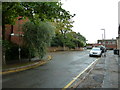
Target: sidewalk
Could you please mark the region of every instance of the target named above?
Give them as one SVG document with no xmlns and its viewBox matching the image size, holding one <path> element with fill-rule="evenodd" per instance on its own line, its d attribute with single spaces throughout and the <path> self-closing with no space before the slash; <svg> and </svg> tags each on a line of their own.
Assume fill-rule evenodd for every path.
<svg viewBox="0 0 120 90">
<path fill-rule="evenodd" d="M 48 61 L 52 59 L 53 58 L 49 55 L 47 55 L 41 60 L 38 59 L 40 58 L 33 58 L 32 57 L 31 62 L 33 62 L 27 65 L 19 66 L 12 68 L 2 69 L 2 73 L 1 71 L 0 74 L 2 74 L 3 75 L 12 73 L 22 71 L 33 68 L 46 64 Z M 28 62 L 30 62 L 28 61 L 30 60 L 26 59 L 22 61 L 25 61 L 21 63 Z"/>
<path fill-rule="evenodd" d="M 105 71 L 104 78 L 102 86 L 102 88 L 118 88 L 118 83 L 119 77 L 118 79 L 118 74 L 120 74 L 120 72 L 118 72 L 118 64 L 119 66 L 118 59 L 119 57 L 115 55 L 109 55 L 109 57 L 106 57 L 105 64 Z M 120 87 L 120 86 L 119 85 L 119 87 Z"/>
<path fill-rule="evenodd" d="M 116 54 L 115 56 L 112 51 L 108 52 L 107 51 L 107 55 L 106 57 L 102 57 L 98 62 L 94 68 L 82 83 L 81 82 L 77 88 L 104 88 L 115 89 L 119 90 L 118 89 L 120 86 L 120 78 L 118 78 L 118 74 L 120 74 L 119 70 L 118 72 L 118 66 L 120 65 L 119 61 L 120 63 L 120 56 L 119 58 Z"/>
</svg>

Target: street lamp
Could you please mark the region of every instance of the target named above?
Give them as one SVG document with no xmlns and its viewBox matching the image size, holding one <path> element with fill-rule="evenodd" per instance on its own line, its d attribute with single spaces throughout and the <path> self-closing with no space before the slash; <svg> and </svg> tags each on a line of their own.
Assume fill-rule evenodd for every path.
<svg viewBox="0 0 120 90">
<path fill-rule="evenodd" d="M 105 29 L 100 29 L 103 30 L 104 30 L 104 40 L 105 38 Z"/>
<path fill-rule="evenodd" d="M 103 30 L 104 30 L 104 46 L 105 44 L 105 29 L 100 29 Z"/>
</svg>

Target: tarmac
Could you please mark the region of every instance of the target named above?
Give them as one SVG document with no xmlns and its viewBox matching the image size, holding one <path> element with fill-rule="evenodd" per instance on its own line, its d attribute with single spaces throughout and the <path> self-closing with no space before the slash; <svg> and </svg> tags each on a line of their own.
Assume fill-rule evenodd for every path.
<svg viewBox="0 0 120 90">
<path fill-rule="evenodd" d="M 97 63 L 94 67 L 90 72 L 88 76 L 86 76 L 82 82 L 79 79 L 75 81 L 78 81 L 75 83 L 74 84 L 72 87 L 77 88 L 108 88 L 113 89 L 120 90 L 120 80 L 119 76 L 120 72 L 120 56 L 116 55 L 115 55 L 112 53 L 107 53 L 105 58 L 103 55 L 100 60 L 99 59 Z M 52 58 L 49 54 L 47 57 L 47 60 L 43 60 L 42 62 L 38 61 L 40 62 L 36 62 L 32 64 L 25 66 L 18 67 L 16 68 L 12 68 L 5 70 L 4 69 L 1 73 L 0 71 L 0 74 L 4 75 L 7 74 L 21 71 L 37 67 L 41 65 L 43 65 L 47 63 L 48 61 L 52 59 Z M 80 76 L 79 78 L 81 78 Z"/>
<path fill-rule="evenodd" d="M 46 60 L 41 60 L 37 61 L 37 59 L 38 58 L 34 58 L 31 60 L 35 61 L 36 59 L 36 62 L 35 62 L 32 64 L 27 65 L 13 68 L 4 69 L 3 68 L 1 73 L 0 71 L 0 75 L 4 75 L 8 74 L 22 71 L 34 68 L 45 64 L 53 58 L 49 55 L 47 55 L 44 59 Z"/>
</svg>

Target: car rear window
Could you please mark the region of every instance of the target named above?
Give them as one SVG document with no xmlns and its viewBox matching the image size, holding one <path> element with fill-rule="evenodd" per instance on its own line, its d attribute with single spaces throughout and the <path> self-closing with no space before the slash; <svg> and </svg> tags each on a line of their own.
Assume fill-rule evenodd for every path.
<svg viewBox="0 0 120 90">
<path fill-rule="evenodd" d="M 101 49 L 99 48 L 93 48 L 92 50 L 93 50 L 97 51 Z"/>
</svg>

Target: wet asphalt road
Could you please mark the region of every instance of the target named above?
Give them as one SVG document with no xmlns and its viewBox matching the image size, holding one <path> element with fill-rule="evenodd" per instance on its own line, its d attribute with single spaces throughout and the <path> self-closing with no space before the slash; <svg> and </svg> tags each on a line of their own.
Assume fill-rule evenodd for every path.
<svg viewBox="0 0 120 90">
<path fill-rule="evenodd" d="M 20 72 L 14 73 L 8 75 L 4 75 L 2 78 L 2 87 L 5 88 L 62 88 L 68 84 L 74 78 L 81 72 L 91 63 L 96 60 L 97 57 L 89 57 L 88 53 L 90 52 L 87 50 L 84 51 L 74 51 L 56 52 L 51 53 L 49 54 L 53 56 L 53 59 L 51 61 L 44 65 L 36 68 Z"/>
</svg>

